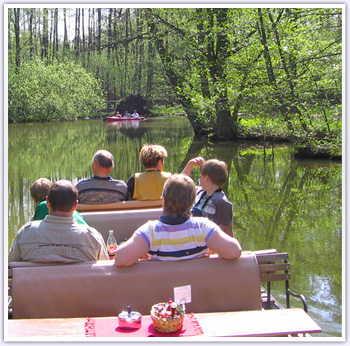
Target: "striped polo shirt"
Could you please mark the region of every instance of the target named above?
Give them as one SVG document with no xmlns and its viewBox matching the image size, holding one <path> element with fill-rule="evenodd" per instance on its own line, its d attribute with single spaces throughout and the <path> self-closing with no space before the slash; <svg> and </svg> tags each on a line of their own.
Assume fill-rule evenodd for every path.
<svg viewBox="0 0 350 346">
<path fill-rule="evenodd" d="M 201 257 L 207 254 L 208 250 L 207 244 L 210 238 L 221 228 L 207 218 L 199 217 L 192 217 L 188 218 L 180 217 L 171 217 L 161 216 L 159 220 L 153 221 L 149 221 L 138 229 L 136 232 L 146 243 L 149 249 L 148 253 L 153 258 L 160 260 L 181 260 Z"/>
</svg>

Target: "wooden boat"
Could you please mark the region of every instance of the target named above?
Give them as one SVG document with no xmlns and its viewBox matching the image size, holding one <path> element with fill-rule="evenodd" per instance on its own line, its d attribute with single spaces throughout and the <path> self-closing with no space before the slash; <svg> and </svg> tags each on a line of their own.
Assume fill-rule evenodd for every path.
<svg viewBox="0 0 350 346">
<path fill-rule="evenodd" d="M 106 119 L 108 121 L 130 121 L 143 120 L 146 118 L 142 116 L 136 117 L 125 117 L 111 116 L 107 116 Z"/>
<path fill-rule="evenodd" d="M 307 321 L 314 323 L 316 332 L 322 331 L 306 313 L 301 315 L 305 320 L 305 324 L 299 321 L 299 332 L 292 333 L 289 328 L 295 321 L 294 309 L 288 309 L 290 294 L 302 298 L 305 313 L 307 309 L 304 297 L 293 293 L 289 288 L 289 282 L 291 278 L 288 253 L 279 253 L 274 249 L 258 251 L 243 252 L 242 257 L 235 260 L 224 260 L 214 255 L 194 260 L 174 262 L 166 262 L 143 260 L 128 268 L 117 268 L 112 261 L 87 262 L 70 265 L 17 262 L 9 264 L 9 295 L 14 299 L 9 307 L 9 317 L 16 319 L 38 319 L 67 318 L 117 316 L 127 302 L 144 315 L 149 314 L 150 306 L 165 299 L 173 294 L 174 287 L 190 285 L 193 296 L 189 309 L 196 314 L 232 314 L 231 319 L 237 311 L 249 315 L 249 319 L 256 317 L 264 322 L 267 315 L 263 315 L 263 311 L 268 309 L 285 311 L 284 325 L 289 334 L 307 333 L 312 331 L 306 328 Z M 138 227 L 148 221 L 158 219 L 163 210 L 159 205 L 160 201 L 152 201 L 155 205 L 142 208 L 148 201 L 119 202 L 125 209 L 107 211 L 81 211 L 84 219 L 101 233 L 106 241 L 109 229 L 113 229 L 118 243 L 129 238 Z M 286 289 L 286 310 L 274 299 L 271 293 L 271 283 L 284 280 Z M 154 284 L 154 278 L 161 278 L 165 275 L 167 280 L 161 280 L 161 285 Z M 272 332 L 278 332 L 280 325 L 270 325 Z M 224 330 L 230 337 L 234 331 Z M 135 209 L 125 208 L 130 203 Z"/>
</svg>

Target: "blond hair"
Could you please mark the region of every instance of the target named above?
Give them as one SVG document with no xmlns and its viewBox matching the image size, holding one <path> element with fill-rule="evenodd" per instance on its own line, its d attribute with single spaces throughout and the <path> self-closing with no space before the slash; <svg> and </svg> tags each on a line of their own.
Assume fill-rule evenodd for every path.
<svg viewBox="0 0 350 346">
<path fill-rule="evenodd" d="M 35 181 L 34 181 L 30 187 L 30 193 L 31 195 L 36 201 L 41 202 L 45 200 L 51 186 L 52 186 L 52 182 L 49 180 L 45 178 L 40 178 Z"/>
<path fill-rule="evenodd" d="M 145 168 L 152 168 L 157 166 L 159 160 L 165 161 L 164 160 L 164 158 L 168 156 L 166 150 L 163 146 L 159 145 L 149 145 L 145 144 L 141 149 L 139 157 Z"/>
<path fill-rule="evenodd" d="M 196 188 L 193 180 L 189 177 L 183 174 L 174 174 L 168 178 L 164 186 L 163 191 L 164 207 L 163 214 L 166 216 L 179 217 L 177 216 L 190 217 L 191 215 L 191 209 L 195 200 L 196 196 Z"/>
</svg>

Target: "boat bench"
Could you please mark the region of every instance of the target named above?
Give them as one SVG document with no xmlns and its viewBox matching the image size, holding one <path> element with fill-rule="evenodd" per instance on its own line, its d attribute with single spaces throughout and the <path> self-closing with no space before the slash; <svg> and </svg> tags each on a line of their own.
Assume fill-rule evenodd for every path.
<svg viewBox="0 0 350 346">
<path fill-rule="evenodd" d="M 143 201 L 139 200 L 134 200 L 117 202 L 109 203 L 94 203 L 96 204 L 88 203 L 83 203 L 85 204 L 79 203 L 77 206 L 77 210 L 81 213 L 89 212 L 94 211 L 105 211 L 128 210 L 147 209 L 154 208 L 158 208 L 162 207 L 162 200 L 160 199 L 158 200 L 147 200 Z"/>
<path fill-rule="evenodd" d="M 135 231 L 149 220 L 158 220 L 162 212 L 162 208 L 152 208 L 150 209 L 127 210 L 111 211 L 87 212 L 82 214 L 86 222 L 97 230 L 102 234 L 104 241 L 108 239 L 109 230 L 113 230 L 114 235 L 118 243 L 122 242 L 130 238 Z"/>
<path fill-rule="evenodd" d="M 229 260 L 207 257 L 192 260 L 172 261 L 141 260 L 137 263 L 129 267 L 116 267 L 113 261 L 86 262 L 79 264 L 45 266 L 27 263 L 28 267 L 18 266 L 12 262 L 12 280 L 11 284 L 12 302 L 12 315 L 13 319 L 48 318 L 90 317 L 116 316 L 130 305 L 133 311 L 137 311 L 144 315 L 148 315 L 152 305 L 174 297 L 174 287 L 191 286 L 191 302 L 186 304 L 186 311 L 190 313 L 261 310 L 261 297 L 260 274 L 257 260 L 255 255 L 243 255 L 240 259 Z"/>
</svg>

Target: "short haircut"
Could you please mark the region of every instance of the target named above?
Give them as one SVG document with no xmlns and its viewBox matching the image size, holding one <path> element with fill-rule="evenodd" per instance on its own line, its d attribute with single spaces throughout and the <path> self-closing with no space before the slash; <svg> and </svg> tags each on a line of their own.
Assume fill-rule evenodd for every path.
<svg viewBox="0 0 350 346">
<path fill-rule="evenodd" d="M 36 200 L 41 202 L 46 200 L 46 196 L 48 195 L 49 190 L 52 185 L 52 182 L 48 179 L 44 178 L 40 178 L 35 181 L 34 181 L 30 187 L 30 193 L 32 197 Z"/>
<path fill-rule="evenodd" d="M 205 176 L 208 175 L 213 183 L 221 187 L 227 180 L 228 176 L 228 169 L 226 163 L 222 161 L 215 159 L 205 161 L 201 166 L 200 169 L 201 175 Z"/>
<path fill-rule="evenodd" d="M 105 150 L 100 150 L 96 152 L 93 158 L 92 163 L 95 162 L 101 167 L 104 168 L 110 168 L 114 166 L 114 158 L 112 154 L 109 151 Z"/>
<path fill-rule="evenodd" d="M 167 152 L 165 148 L 163 146 L 159 145 L 149 145 L 145 144 L 141 149 L 139 157 L 145 168 L 149 168 L 156 167 L 158 163 L 159 159 L 160 160 L 164 161 L 164 158 L 167 157 Z"/>
<path fill-rule="evenodd" d="M 177 216 L 190 217 L 191 215 L 191 209 L 195 200 L 196 196 L 196 188 L 193 180 L 189 177 L 183 174 L 175 174 L 170 176 L 165 183 L 163 190 L 164 207 L 163 214 L 166 216 L 179 217 Z"/>
<path fill-rule="evenodd" d="M 65 180 L 59 180 L 51 186 L 47 197 L 53 211 L 57 211 L 70 212 L 73 208 L 74 205 L 78 199 L 78 190 L 72 182 Z"/>
</svg>

